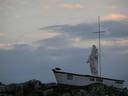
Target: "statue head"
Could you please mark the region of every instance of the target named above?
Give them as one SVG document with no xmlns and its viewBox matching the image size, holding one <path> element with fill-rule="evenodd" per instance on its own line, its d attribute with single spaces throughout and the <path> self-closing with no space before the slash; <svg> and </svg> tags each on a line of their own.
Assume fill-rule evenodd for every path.
<svg viewBox="0 0 128 96">
<path fill-rule="evenodd" d="M 96 45 L 92 45 L 93 48 L 96 48 Z"/>
</svg>

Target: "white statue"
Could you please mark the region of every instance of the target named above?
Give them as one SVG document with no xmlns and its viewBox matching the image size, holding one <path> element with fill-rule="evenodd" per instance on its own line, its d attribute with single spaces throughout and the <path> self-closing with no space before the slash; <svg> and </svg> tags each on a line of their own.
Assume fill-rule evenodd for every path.
<svg viewBox="0 0 128 96">
<path fill-rule="evenodd" d="M 94 44 L 92 47 L 92 50 L 87 62 L 88 63 L 90 64 L 91 74 L 97 76 L 98 76 L 98 50 Z"/>
</svg>

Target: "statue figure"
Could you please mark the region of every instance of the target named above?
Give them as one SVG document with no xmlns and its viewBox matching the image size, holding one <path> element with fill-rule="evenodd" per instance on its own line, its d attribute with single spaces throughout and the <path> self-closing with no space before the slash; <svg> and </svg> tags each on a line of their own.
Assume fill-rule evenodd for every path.
<svg viewBox="0 0 128 96">
<path fill-rule="evenodd" d="M 98 76 L 98 50 L 94 44 L 92 47 L 92 50 L 87 62 L 88 63 L 90 64 L 91 74 L 97 76 Z"/>
</svg>

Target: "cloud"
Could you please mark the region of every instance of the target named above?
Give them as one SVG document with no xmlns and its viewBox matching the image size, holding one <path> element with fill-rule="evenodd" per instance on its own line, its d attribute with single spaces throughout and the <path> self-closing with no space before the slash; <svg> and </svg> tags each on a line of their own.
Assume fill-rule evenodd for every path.
<svg viewBox="0 0 128 96">
<path fill-rule="evenodd" d="M 51 32 L 56 32 L 57 30 L 57 32 L 70 34 L 70 36 L 80 37 L 82 39 L 88 39 L 97 38 L 97 35 L 92 33 L 98 31 L 98 24 L 96 23 L 81 23 L 79 24 L 74 24 L 76 25 L 71 24 L 57 25 L 49 26 L 41 28 L 41 30 L 47 30 Z M 102 34 L 102 38 L 109 38 L 107 39 L 114 38 L 128 38 L 128 31 L 127 33 L 128 27 L 126 26 L 128 26 L 127 22 L 123 21 L 124 20 L 118 21 L 114 21 L 108 20 L 110 21 L 102 21 L 101 24 L 101 30 L 106 31 L 106 32 Z"/>
<path fill-rule="evenodd" d="M 63 33 L 62 35 L 61 33 L 61 35 L 46 39 L 43 39 L 35 42 L 36 45 L 37 43 L 38 47 L 43 46 L 47 47 L 49 49 L 58 49 L 63 48 L 61 49 L 68 48 L 88 48 L 94 44 L 98 46 L 98 38 L 82 38 L 79 36 L 73 36 L 70 34 Z M 122 46 L 126 47 L 124 46 L 128 46 L 128 39 L 126 38 L 102 38 L 101 41 L 102 46 L 105 47 L 120 46 L 120 47 Z"/>
<path fill-rule="evenodd" d="M 126 15 L 113 13 L 107 16 L 104 16 L 103 19 L 106 20 L 119 20 L 128 19 L 128 16 Z"/>
<path fill-rule="evenodd" d="M 79 9 L 84 7 L 80 4 L 76 3 L 69 3 L 61 5 L 65 8 L 70 9 Z"/>
<path fill-rule="evenodd" d="M 51 38 L 48 39 L 43 41 L 45 45 L 45 46 L 49 46 L 49 48 L 72 48 L 76 47 L 81 48 L 88 48 L 93 44 L 99 45 L 98 44 L 98 34 L 96 34 L 92 33 L 98 31 L 97 24 L 98 23 L 88 23 L 90 24 L 84 23 L 79 23 L 81 24 L 71 25 L 72 24 L 57 25 L 49 26 L 41 28 L 41 30 L 47 30 L 54 33 L 55 31 L 62 33 L 61 35 Z M 127 29 L 128 31 L 127 23 L 124 21 L 102 21 L 101 24 L 101 30 L 105 30 L 106 32 L 101 34 L 101 38 L 102 46 L 106 47 L 119 46 L 128 46 L 128 34 Z M 64 35 L 64 39 L 63 37 Z"/>
<path fill-rule="evenodd" d="M 86 38 L 84 37 L 89 38 L 91 37 L 93 32 L 97 31 L 97 27 L 96 29 L 95 24 L 91 24 L 81 23 L 79 24 L 74 25 L 70 24 L 72 25 L 68 24 L 60 25 L 49 26 L 41 28 L 41 30 L 47 30 L 53 32 L 53 31 L 56 32 L 56 31 L 62 33 L 70 34 L 70 36 L 76 36 L 74 37 L 79 36 L 77 37 L 81 36 L 79 37 L 83 38 L 81 37 Z"/>
<path fill-rule="evenodd" d="M 71 48 L 72 46 L 72 41 L 70 36 L 66 34 L 62 34 L 51 38 L 39 40 L 34 43 L 37 44 L 39 46 L 44 46 L 50 49 L 54 49 L 65 48 Z"/>
</svg>

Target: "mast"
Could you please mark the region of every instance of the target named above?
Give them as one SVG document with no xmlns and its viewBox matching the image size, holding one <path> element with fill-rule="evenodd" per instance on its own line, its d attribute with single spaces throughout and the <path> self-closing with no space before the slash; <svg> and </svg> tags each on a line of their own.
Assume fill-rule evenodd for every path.
<svg viewBox="0 0 128 96">
<path fill-rule="evenodd" d="M 101 28 L 100 20 L 100 16 L 98 16 L 98 32 L 94 32 L 94 33 L 98 33 L 98 39 L 99 45 L 98 58 L 99 71 L 99 76 L 101 77 L 102 72 L 101 74 L 102 71 L 101 64 L 101 33 L 105 32 L 106 31 L 101 31 L 100 26 Z"/>
<path fill-rule="evenodd" d="M 100 16 L 98 16 L 98 23 L 99 33 L 98 31 L 99 35 L 99 56 L 98 54 L 99 58 L 98 60 L 99 62 L 99 66 L 100 78 L 101 76 L 101 45 L 100 36 L 101 38 L 100 33 L 101 35 L 100 26 Z"/>
</svg>

